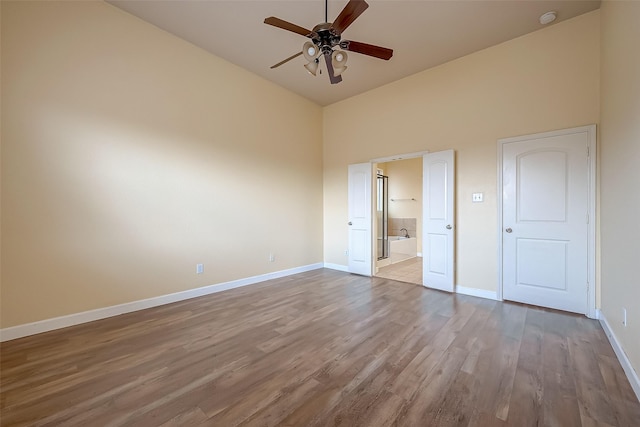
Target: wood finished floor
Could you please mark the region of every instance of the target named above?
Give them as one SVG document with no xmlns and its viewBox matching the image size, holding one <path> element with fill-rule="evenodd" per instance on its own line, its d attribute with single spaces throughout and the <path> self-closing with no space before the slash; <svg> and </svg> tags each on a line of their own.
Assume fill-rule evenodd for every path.
<svg viewBox="0 0 640 427">
<path fill-rule="evenodd" d="M 582 316 L 459 295 L 452 295 L 380 278 L 366 278 L 329 270 L 316 271 L 4 343 L 1 347 L 1 425 L 58 426 L 422 426 L 640 426 L 640 406 L 599 324 Z"/>
</svg>

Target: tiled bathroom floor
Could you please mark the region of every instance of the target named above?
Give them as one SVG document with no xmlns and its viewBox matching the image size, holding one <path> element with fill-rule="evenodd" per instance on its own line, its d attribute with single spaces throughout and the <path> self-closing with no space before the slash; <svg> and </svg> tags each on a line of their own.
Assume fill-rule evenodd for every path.
<svg viewBox="0 0 640 427">
<path fill-rule="evenodd" d="M 422 283 L 422 257 L 415 257 L 407 260 L 392 264 L 388 266 L 380 268 L 376 276 L 389 279 L 421 285 Z"/>
</svg>

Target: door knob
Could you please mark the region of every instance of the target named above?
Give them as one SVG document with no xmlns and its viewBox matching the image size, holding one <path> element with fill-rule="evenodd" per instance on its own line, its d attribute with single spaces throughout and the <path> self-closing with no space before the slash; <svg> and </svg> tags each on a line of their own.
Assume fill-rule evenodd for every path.
<svg viewBox="0 0 640 427">
<path fill-rule="evenodd" d="M 445 226 L 447 227 L 446 228 L 447 230 L 451 230 L 452 228 L 453 227 L 449 224 Z"/>
<path fill-rule="evenodd" d="M 512 233 L 512 229 L 511 228 L 507 228 L 504 230 L 508 233 Z"/>
<path fill-rule="evenodd" d="M 352 223 L 351 220 L 350 222 L 349 220 L 348 225 L 350 225 L 351 227 Z"/>
</svg>

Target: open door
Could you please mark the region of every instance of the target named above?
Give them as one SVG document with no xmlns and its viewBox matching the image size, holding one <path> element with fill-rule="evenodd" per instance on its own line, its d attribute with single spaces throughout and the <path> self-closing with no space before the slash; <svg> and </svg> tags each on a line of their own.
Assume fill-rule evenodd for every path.
<svg viewBox="0 0 640 427">
<path fill-rule="evenodd" d="M 372 182 L 372 163 L 349 164 L 348 173 L 348 223 L 349 227 L 348 258 L 348 269 L 350 273 L 368 276 L 372 276 L 372 206 L 371 202 L 372 192 L 371 188 Z"/>
<path fill-rule="evenodd" d="M 423 286 L 451 292 L 454 291 L 454 178 L 454 150 L 448 150 L 423 155 L 423 198 L 425 202 L 423 213 Z"/>
</svg>

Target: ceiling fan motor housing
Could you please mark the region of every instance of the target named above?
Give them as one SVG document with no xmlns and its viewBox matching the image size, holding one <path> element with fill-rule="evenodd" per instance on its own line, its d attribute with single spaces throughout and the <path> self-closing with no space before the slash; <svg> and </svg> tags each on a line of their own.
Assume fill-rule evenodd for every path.
<svg viewBox="0 0 640 427">
<path fill-rule="evenodd" d="M 313 29 L 313 34 L 311 38 L 314 44 L 318 46 L 323 54 L 331 53 L 334 46 L 340 45 L 341 35 L 333 28 L 331 23 L 322 23 L 317 25 Z"/>
</svg>

